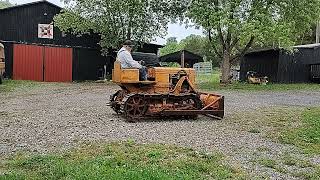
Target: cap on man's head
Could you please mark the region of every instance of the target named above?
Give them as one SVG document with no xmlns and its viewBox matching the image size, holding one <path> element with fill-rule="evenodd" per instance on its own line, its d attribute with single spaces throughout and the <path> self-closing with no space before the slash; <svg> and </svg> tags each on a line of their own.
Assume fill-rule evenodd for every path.
<svg viewBox="0 0 320 180">
<path fill-rule="evenodd" d="M 127 40 L 122 44 L 124 45 L 133 47 L 134 45 L 134 44 L 131 40 Z"/>
</svg>

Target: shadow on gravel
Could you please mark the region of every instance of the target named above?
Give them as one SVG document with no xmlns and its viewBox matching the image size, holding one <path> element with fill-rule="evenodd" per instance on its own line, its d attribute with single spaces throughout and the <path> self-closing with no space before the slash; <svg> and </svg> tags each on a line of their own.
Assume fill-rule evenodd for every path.
<svg viewBox="0 0 320 180">
<path fill-rule="evenodd" d="M 219 122 L 224 120 L 223 119 L 221 120 L 208 117 L 204 116 L 198 116 L 197 118 L 193 117 L 147 117 L 139 119 L 134 120 L 126 119 L 123 115 L 113 114 L 112 115 L 114 116 L 120 120 L 121 120 L 128 123 L 138 123 L 145 122 L 143 123 L 152 122 L 186 122 L 205 121 L 210 120 Z"/>
</svg>

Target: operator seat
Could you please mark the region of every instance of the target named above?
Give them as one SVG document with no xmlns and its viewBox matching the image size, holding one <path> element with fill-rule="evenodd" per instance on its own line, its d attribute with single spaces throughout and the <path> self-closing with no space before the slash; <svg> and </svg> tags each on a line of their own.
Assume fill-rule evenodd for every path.
<svg viewBox="0 0 320 180">
<path fill-rule="evenodd" d="M 154 81 L 139 81 L 139 69 L 133 68 L 128 68 L 122 69 L 121 66 L 120 61 L 116 60 L 114 63 L 114 68 L 112 71 L 112 81 L 116 83 L 136 84 L 152 84 L 156 82 Z"/>
</svg>

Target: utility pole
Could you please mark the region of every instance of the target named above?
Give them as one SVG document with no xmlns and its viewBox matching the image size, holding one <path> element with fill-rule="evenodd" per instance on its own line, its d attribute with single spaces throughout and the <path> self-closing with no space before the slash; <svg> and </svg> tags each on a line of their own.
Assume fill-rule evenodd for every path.
<svg viewBox="0 0 320 180">
<path fill-rule="evenodd" d="M 181 52 L 181 68 L 185 68 L 185 52 L 183 49 Z"/>
<path fill-rule="evenodd" d="M 316 43 L 320 43 L 320 19 L 317 23 L 316 34 Z"/>
</svg>

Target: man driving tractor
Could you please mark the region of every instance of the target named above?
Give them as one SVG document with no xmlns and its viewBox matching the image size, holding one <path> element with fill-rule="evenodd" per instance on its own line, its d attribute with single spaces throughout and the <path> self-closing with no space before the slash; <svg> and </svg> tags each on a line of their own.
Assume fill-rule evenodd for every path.
<svg viewBox="0 0 320 180">
<path fill-rule="evenodd" d="M 123 47 L 118 51 L 117 58 L 120 62 L 121 66 L 121 68 L 125 69 L 128 68 L 134 68 L 139 69 L 139 79 L 143 81 L 146 80 L 147 80 L 147 71 L 146 67 L 141 65 L 140 63 L 134 60 L 131 54 L 132 51 L 134 46 L 133 42 L 129 40 L 127 40 L 123 43 Z"/>
<path fill-rule="evenodd" d="M 191 118 L 193 119 L 202 114 L 213 118 L 220 119 L 224 118 L 224 97 L 220 95 L 212 93 L 202 93 L 197 90 L 195 84 L 195 78 L 196 74 L 195 69 L 191 68 L 166 67 L 148 66 L 148 72 L 146 72 L 146 67 L 134 60 L 133 59 L 130 53 L 132 51 L 133 45 L 131 41 L 125 41 L 122 48 L 119 51 L 112 72 L 112 82 L 120 86 L 121 89 L 110 97 L 110 105 L 117 114 L 123 114 L 129 122 L 136 122 L 145 117 L 178 117 Z M 149 80 L 145 81 L 140 80 L 145 79 L 147 75 Z M 159 59 L 157 58 L 157 63 L 159 63 Z"/>
</svg>

